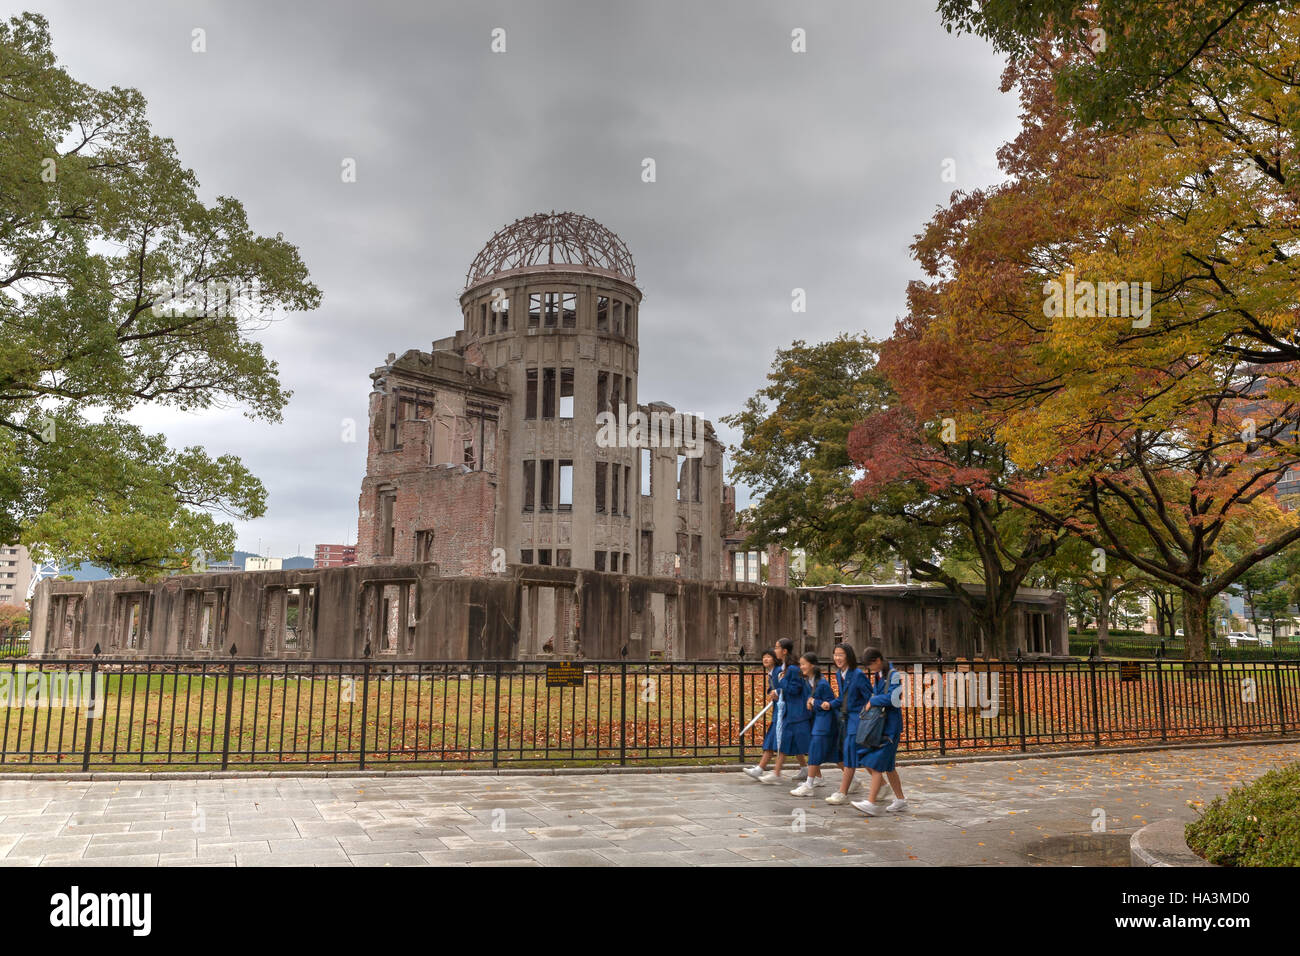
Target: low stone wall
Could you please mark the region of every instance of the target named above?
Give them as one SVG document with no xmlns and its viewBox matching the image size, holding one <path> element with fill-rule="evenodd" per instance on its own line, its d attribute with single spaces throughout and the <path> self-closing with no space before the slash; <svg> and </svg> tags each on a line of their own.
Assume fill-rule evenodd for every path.
<svg viewBox="0 0 1300 956">
<path fill-rule="evenodd" d="M 835 642 L 878 646 L 890 657 L 1014 655 L 1016 651 L 1058 655 L 1067 653 L 1064 597 L 1056 592 L 1023 592 L 1014 609 L 1013 646 L 1002 649 L 982 647 L 975 624 L 959 600 L 942 590 L 912 587 L 834 587 L 801 589 L 724 581 L 695 581 L 515 564 L 499 575 L 443 577 L 436 563 L 418 563 L 280 571 L 205 573 L 147 580 L 115 579 L 90 582 L 41 581 L 32 604 L 32 656 L 85 657 L 97 647 L 107 657 L 225 657 L 233 646 L 240 657 L 351 659 L 365 655 L 417 660 L 536 659 L 755 659 L 782 636 L 828 660 Z"/>
</svg>

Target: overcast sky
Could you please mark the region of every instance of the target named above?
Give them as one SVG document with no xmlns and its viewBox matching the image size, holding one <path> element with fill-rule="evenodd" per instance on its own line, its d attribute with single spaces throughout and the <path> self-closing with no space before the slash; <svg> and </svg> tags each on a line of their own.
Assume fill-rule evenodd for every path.
<svg viewBox="0 0 1300 956">
<path fill-rule="evenodd" d="M 798 338 L 817 342 L 847 330 L 886 336 L 904 307 L 905 285 L 919 273 L 906 251 L 913 237 L 949 192 L 996 182 L 995 149 L 1016 132 L 1016 101 L 997 91 L 1001 62 L 981 39 L 946 34 L 930 0 L 565 2 L 561 0 L 357 2 L 34 0 L 27 5 L 50 18 L 56 54 L 74 77 L 94 85 L 135 87 L 147 97 L 154 131 L 172 138 L 201 183 L 204 199 L 230 194 L 243 201 L 254 229 L 295 242 L 324 298 L 317 312 L 289 314 L 261 335 L 294 395 L 281 425 L 252 424 L 235 410 L 195 415 L 153 412 L 136 417 L 177 444 L 239 455 L 269 489 L 268 515 L 239 526 L 239 548 L 275 555 L 309 554 L 317 542 L 355 542 L 369 374 L 390 353 L 429 345 L 461 325 L 457 299 L 475 252 L 504 224 L 535 211 L 570 210 L 593 216 L 630 246 L 642 291 L 639 396 L 718 419 L 762 385 L 774 351 Z M 791 289 L 806 289 L 808 312 L 791 313 Z M 344 418 L 357 419 L 361 441 L 341 441 Z M 343 158 L 356 159 L 357 182 L 340 181 Z M 807 53 L 791 52 L 793 29 L 806 30 Z M 506 53 L 491 52 L 493 28 L 505 29 Z M 645 157 L 656 161 L 657 182 L 640 180 Z M 191 52 L 194 29 L 205 30 L 206 53 Z M 945 159 L 955 160 L 956 183 L 941 178 Z"/>
</svg>

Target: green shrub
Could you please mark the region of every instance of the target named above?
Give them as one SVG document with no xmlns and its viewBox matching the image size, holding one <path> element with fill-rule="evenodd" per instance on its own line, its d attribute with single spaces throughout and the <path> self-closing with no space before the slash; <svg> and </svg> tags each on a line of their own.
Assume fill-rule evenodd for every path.
<svg viewBox="0 0 1300 956">
<path fill-rule="evenodd" d="M 1300 866 L 1300 762 L 1268 773 L 1251 783 L 1234 789 L 1224 796 L 1215 799 L 1198 819 L 1187 825 L 1185 835 L 1189 847 L 1209 862 L 1226 866 Z"/>
</svg>

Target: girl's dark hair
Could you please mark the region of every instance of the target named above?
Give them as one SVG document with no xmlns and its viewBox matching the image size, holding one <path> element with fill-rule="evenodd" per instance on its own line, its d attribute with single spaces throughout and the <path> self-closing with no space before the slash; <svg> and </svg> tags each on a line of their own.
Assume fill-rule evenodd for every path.
<svg viewBox="0 0 1300 956">
<path fill-rule="evenodd" d="M 847 643 L 837 643 L 834 648 L 843 651 L 846 657 L 846 670 L 852 670 L 858 668 L 858 662 L 855 651 L 851 645 Z"/>
<path fill-rule="evenodd" d="M 794 657 L 793 650 L 794 645 L 792 640 L 788 638 L 782 638 L 775 643 L 786 652 L 785 659 L 788 662 Z"/>
<path fill-rule="evenodd" d="M 806 652 L 801 655 L 801 659 L 807 661 L 811 666 L 811 674 L 815 681 L 821 678 L 821 669 L 819 665 L 819 660 L 816 654 L 812 652 Z"/>
<path fill-rule="evenodd" d="M 771 658 L 774 664 L 776 663 L 776 655 L 773 650 L 769 649 L 764 651 L 761 656 L 760 660 L 768 658 Z"/>
<path fill-rule="evenodd" d="M 883 664 L 882 669 L 882 673 L 889 671 L 889 664 L 879 649 L 871 647 L 864 650 L 863 658 L 862 662 L 863 666 L 869 666 L 877 660 L 881 660 Z"/>
</svg>

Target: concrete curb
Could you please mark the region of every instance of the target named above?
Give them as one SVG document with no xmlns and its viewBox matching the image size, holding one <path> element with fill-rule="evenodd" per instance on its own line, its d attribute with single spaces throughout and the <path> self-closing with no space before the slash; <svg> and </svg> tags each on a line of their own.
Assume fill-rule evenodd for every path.
<svg viewBox="0 0 1300 956">
<path fill-rule="evenodd" d="M 900 765 L 924 765 L 1038 759 L 1062 757 L 1097 756 L 1131 753 L 1156 752 L 1171 750 L 1194 750 L 1263 745 L 1300 743 L 1300 737 L 1292 736 L 1255 739 L 1226 740 L 1211 742 L 1173 742 L 1142 745 L 1134 745 L 1033 752 L 1035 751 L 909 758 L 900 757 L 896 762 Z"/>
<path fill-rule="evenodd" d="M 1184 835 L 1185 823 L 1176 819 L 1166 819 L 1148 825 L 1137 830 L 1130 838 L 1131 867 L 1209 867 L 1215 866 L 1197 855 L 1187 846 Z"/>
<path fill-rule="evenodd" d="M 399 768 L 304 770 L 244 770 L 111 772 L 11 771 L 0 769 L 0 783 L 6 780 L 30 781 L 35 780 L 122 782 L 147 780 L 176 781 L 207 780 L 245 780 L 401 777 L 492 777 L 581 776 L 639 774 L 686 774 L 738 772 L 752 763 L 650 766 L 621 766 L 504 768 Z M 1101 757 L 1118 754 L 1300 743 L 1300 737 L 1290 736 L 1211 742 L 1172 743 L 1101 748 L 898 758 L 898 766 L 917 766 L 1016 761 L 1070 757 Z"/>
</svg>

